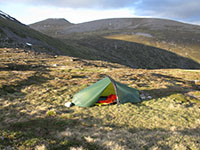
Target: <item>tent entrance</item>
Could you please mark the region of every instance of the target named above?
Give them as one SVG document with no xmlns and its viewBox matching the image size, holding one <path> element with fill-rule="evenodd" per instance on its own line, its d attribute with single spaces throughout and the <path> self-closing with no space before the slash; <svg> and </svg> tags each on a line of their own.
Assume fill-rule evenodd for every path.
<svg viewBox="0 0 200 150">
<path fill-rule="evenodd" d="M 99 97 L 98 101 L 97 101 L 96 105 L 102 105 L 113 104 L 115 103 L 117 99 L 115 89 L 111 81 L 109 84 L 103 91 Z"/>
<path fill-rule="evenodd" d="M 100 96 L 101 97 L 106 97 L 112 94 L 115 94 L 116 96 L 116 93 L 113 85 L 112 82 L 111 82 L 102 93 Z"/>
</svg>

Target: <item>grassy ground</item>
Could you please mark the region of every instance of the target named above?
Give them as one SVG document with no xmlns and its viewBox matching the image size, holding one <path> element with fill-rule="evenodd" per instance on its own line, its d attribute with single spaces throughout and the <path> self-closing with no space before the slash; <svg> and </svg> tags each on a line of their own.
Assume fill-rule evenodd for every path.
<svg viewBox="0 0 200 150">
<path fill-rule="evenodd" d="M 161 149 L 189 149 L 196 150 L 200 149 L 200 94 L 199 90 L 200 84 L 200 70 L 166 69 L 154 70 L 136 69 L 132 69 L 116 64 L 99 61 L 91 61 L 63 56 L 51 56 L 43 54 L 37 54 L 19 49 L 0 49 L 0 143 L 0 149 L 31 149 L 38 149 L 42 150 L 47 149 L 94 150 L 110 149 L 117 150 L 140 149 L 150 149 L 154 150 Z M 64 107 L 64 103 L 71 100 L 73 95 L 80 90 L 104 77 L 105 75 L 109 75 L 116 80 L 138 89 L 146 98 L 142 103 L 134 104 L 127 103 L 122 105 L 98 106 L 87 108 L 81 108 L 76 106 L 69 108 Z"/>
</svg>

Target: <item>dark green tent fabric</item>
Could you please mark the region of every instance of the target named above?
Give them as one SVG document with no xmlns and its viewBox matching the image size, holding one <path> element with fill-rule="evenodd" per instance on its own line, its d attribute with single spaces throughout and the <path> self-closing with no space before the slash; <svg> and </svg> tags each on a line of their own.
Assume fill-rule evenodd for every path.
<svg viewBox="0 0 200 150">
<path fill-rule="evenodd" d="M 117 103 L 123 103 L 121 104 L 128 102 L 134 103 L 142 101 L 139 98 L 139 93 L 136 89 L 128 87 L 128 86 L 115 81 L 111 78 L 109 77 L 105 77 L 105 78 L 84 89 L 74 95 L 72 102 L 73 103 L 78 106 L 85 107 L 89 107 L 94 105 L 98 100 L 100 96 L 107 96 L 111 94 L 116 94 L 117 96 Z"/>
</svg>

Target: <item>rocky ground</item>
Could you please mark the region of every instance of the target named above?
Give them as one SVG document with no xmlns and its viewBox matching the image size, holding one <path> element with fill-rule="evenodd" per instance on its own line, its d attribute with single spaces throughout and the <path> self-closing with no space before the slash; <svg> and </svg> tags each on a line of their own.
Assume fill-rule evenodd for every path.
<svg viewBox="0 0 200 150">
<path fill-rule="evenodd" d="M 140 149 L 191 149 L 196 150 L 200 149 L 200 70 L 168 69 L 147 70 L 145 69 L 133 69 L 117 64 L 100 61 L 91 61 L 64 56 L 54 56 L 41 53 L 36 53 L 24 49 L 2 48 L 0 50 L 0 149 L 41 149 L 68 149 L 77 150 L 110 149 L 117 150 Z M 74 94 L 80 90 L 92 84 L 106 76 L 107 74 L 117 81 L 127 84 L 131 87 L 137 88 L 141 94 L 142 102 L 137 104 L 130 104 L 103 106 L 96 106 L 88 108 L 82 108 L 75 106 L 67 109 L 64 105 L 67 101 L 71 101 Z"/>
</svg>

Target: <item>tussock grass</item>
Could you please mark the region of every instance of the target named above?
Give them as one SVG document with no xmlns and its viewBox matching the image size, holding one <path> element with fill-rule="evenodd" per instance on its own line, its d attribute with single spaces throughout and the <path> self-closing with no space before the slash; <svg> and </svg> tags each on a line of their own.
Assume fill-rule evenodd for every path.
<svg viewBox="0 0 200 150">
<path fill-rule="evenodd" d="M 91 150 L 95 149 L 99 150 L 106 149 L 122 150 L 133 149 L 200 149 L 200 131 L 199 127 L 200 123 L 200 112 L 199 85 L 195 81 L 200 79 L 200 73 L 187 71 L 180 69 L 164 69 L 156 70 L 134 69 L 127 68 L 123 66 L 99 61 L 74 60 L 69 57 L 50 57 L 47 55 L 37 55 L 33 52 L 28 54 L 25 52 L 16 53 L 16 49 L 0 49 L 2 53 L 0 55 L 0 136 L 0 149 L 72 149 L 83 150 L 87 149 Z M 64 103 L 72 100 L 72 96 L 80 90 L 104 77 L 105 75 L 109 75 L 116 80 L 138 89 L 146 96 L 151 96 L 151 99 L 147 99 L 140 103 L 136 104 L 127 103 L 122 105 L 96 106 L 88 108 L 83 108 L 75 106 L 70 108 L 64 107 Z"/>
</svg>

